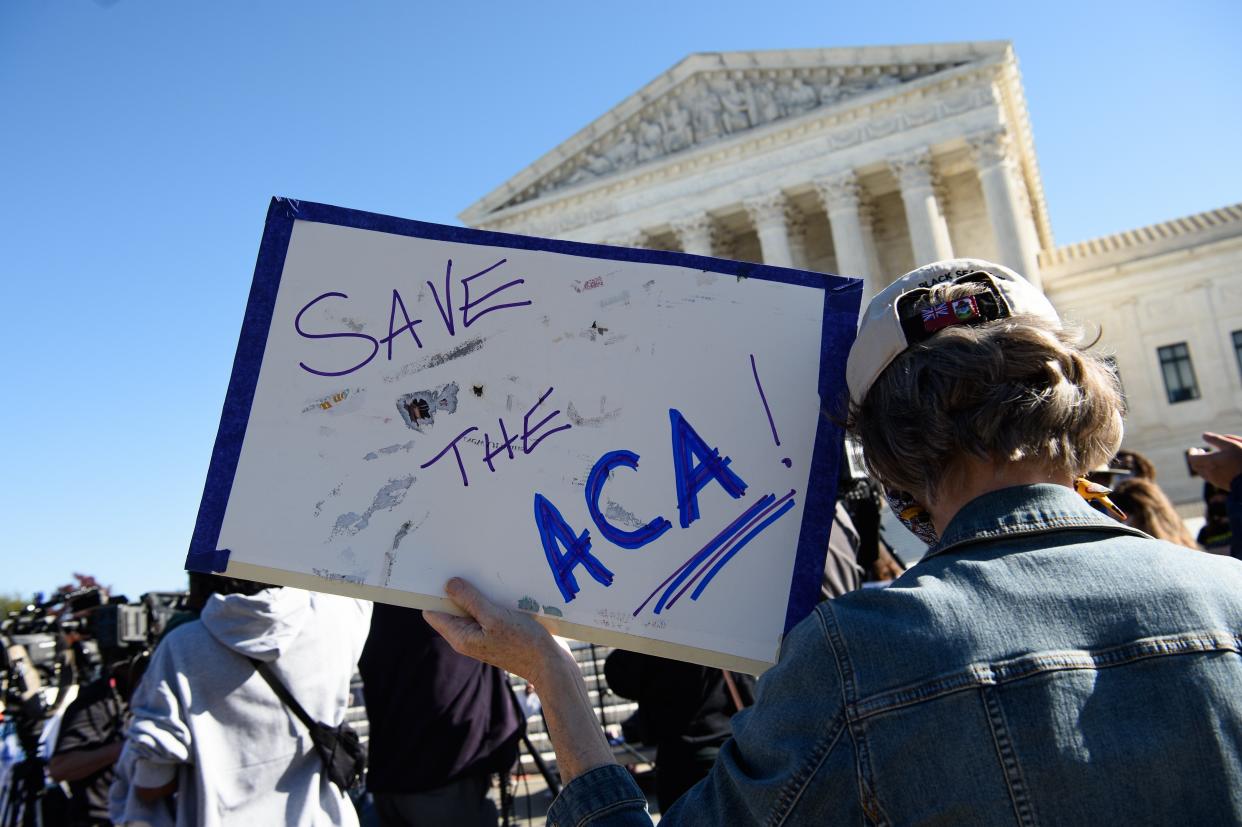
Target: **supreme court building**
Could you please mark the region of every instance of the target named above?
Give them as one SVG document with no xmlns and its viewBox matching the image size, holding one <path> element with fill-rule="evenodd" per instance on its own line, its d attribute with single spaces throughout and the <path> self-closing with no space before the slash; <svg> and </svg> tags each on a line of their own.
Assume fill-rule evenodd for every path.
<svg viewBox="0 0 1242 827">
<path fill-rule="evenodd" d="M 1015 53 L 1008 41 L 906 46 L 696 54 L 689 56 L 467 209 L 460 217 L 468 226 L 508 232 L 719 256 L 864 278 L 864 301 L 897 276 L 922 263 L 955 256 L 981 257 L 1011 266 L 1042 286 L 1062 313 L 1101 331 L 1101 347 L 1115 358 L 1128 402 L 1126 446 L 1152 457 L 1163 489 L 1193 515 L 1202 483 L 1188 476 L 1181 454 L 1205 429 L 1242 434 L 1242 203 L 1059 248 L 1053 241 Z"/>
</svg>

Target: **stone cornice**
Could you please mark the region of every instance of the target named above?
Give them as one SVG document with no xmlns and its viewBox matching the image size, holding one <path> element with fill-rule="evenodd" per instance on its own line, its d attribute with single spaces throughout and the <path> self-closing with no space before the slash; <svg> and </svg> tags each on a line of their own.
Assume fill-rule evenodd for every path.
<svg viewBox="0 0 1242 827">
<path fill-rule="evenodd" d="M 1193 247 L 1231 237 L 1242 237 L 1242 203 L 1216 209 L 1040 252 L 1040 265 L 1047 277 L 1058 279 L 1086 271 L 1123 264 L 1135 260 Z"/>
<path fill-rule="evenodd" d="M 552 236 L 617 215 L 614 198 L 631 189 L 692 176 L 746 157 L 816 138 L 830 151 L 838 151 L 999 103 L 995 96 L 997 61 L 972 64 L 849 101 L 846 105 L 813 111 L 799 118 L 756 129 L 730 139 L 647 165 L 622 176 L 617 176 L 476 217 L 481 201 L 461 216 L 468 225 L 490 229 Z"/>
<path fill-rule="evenodd" d="M 779 142 L 808 121 L 850 113 L 850 119 L 867 116 L 873 108 L 883 110 L 921 96 L 956 79 L 960 84 L 961 71 L 994 66 L 1012 52 L 1004 41 L 916 46 L 805 50 L 691 55 L 463 212 L 460 217 L 471 226 L 490 226 L 527 206 L 540 205 L 648 175 L 652 168 L 678 167 L 699 157 L 714 155 L 739 141 Z M 569 162 L 583 167 L 593 151 L 606 147 L 603 139 L 625 128 L 631 135 L 652 117 L 644 114 L 689 82 L 709 84 L 719 77 L 723 83 L 753 83 L 755 78 L 798 84 L 799 73 L 834 71 L 852 83 L 858 78 L 893 79 L 890 85 L 872 85 L 859 93 L 833 99 L 832 105 L 815 104 L 809 110 L 799 109 L 796 98 L 780 103 L 784 114 L 717 139 L 654 157 L 638 159 L 641 145 L 633 146 L 634 140 L 608 145 L 624 167 L 607 174 L 611 161 L 601 159 L 600 173 L 575 182 L 562 181 L 533 198 L 523 194 Z"/>
<path fill-rule="evenodd" d="M 1007 122 L 1011 129 L 1011 138 L 1016 154 L 1014 160 L 1026 184 L 1041 249 L 1046 250 L 1054 249 L 1055 244 L 1047 209 L 1046 201 L 1038 166 L 1028 109 L 1023 91 L 1017 59 L 1011 46 L 1006 46 L 999 85 L 1001 99 Z"/>
</svg>

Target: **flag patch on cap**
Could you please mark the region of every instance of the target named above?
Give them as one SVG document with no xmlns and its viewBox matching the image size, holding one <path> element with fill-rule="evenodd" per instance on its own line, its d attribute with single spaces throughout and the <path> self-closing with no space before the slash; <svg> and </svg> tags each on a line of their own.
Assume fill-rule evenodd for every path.
<svg viewBox="0 0 1242 827">
<path fill-rule="evenodd" d="M 982 316 L 976 298 L 972 296 L 934 305 L 921 310 L 924 330 L 928 333 L 932 333 L 950 325 L 968 323 L 978 320 Z"/>
</svg>

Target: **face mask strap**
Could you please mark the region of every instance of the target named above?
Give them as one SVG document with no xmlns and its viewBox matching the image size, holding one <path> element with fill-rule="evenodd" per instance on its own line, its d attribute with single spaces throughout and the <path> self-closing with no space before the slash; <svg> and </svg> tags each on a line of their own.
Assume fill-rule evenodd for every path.
<svg viewBox="0 0 1242 827">
<path fill-rule="evenodd" d="M 928 510 L 909 493 L 884 486 L 884 495 L 890 507 L 898 518 L 909 531 L 929 546 L 935 546 L 940 540 Z"/>
</svg>

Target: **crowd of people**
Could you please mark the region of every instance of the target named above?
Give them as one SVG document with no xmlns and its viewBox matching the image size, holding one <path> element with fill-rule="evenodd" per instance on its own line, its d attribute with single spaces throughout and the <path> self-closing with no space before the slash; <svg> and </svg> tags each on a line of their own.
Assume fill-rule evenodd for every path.
<svg viewBox="0 0 1242 827">
<path fill-rule="evenodd" d="M 1242 553 L 1242 436 L 1205 434 L 1210 450 L 1189 450 L 1186 462 L 1204 481 L 1205 527 L 1192 538 L 1145 457 L 1122 449 L 1122 404 L 1114 372 L 1021 276 L 985 261 L 959 260 L 928 265 L 902 277 L 871 300 L 849 359 L 847 429 L 863 450 L 866 474 L 844 474 L 822 584 L 823 603 L 787 637 L 779 664 L 758 681 L 746 675 L 617 650 L 608 658 L 606 678 L 613 693 L 639 702 L 626 736 L 655 747 L 655 794 L 664 824 L 819 823 L 1242 822 Z M 370 735 L 365 787 L 380 825 L 497 825 L 492 786 L 515 766 L 530 707 L 513 695 L 506 671 L 537 689 L 563 788 L 548 814 L 549 824 L 649 824 L 648 801 L 600 731 L 578 666 L 531 615 L 493 605 L 469 583 L 453 580 L 445 588 L 465 617 L 407 609 L 205 574 L 192 574 L 188 608 L 142 663 L 116 663 L 83 689 L 63 717 L 47 772 L 71 789 L 70 825 L 357 825 L 362 753 L 344 721 L 356 666 L 360 670 Z M 885 508 L 929 546 L 908 571 L 885 541 L 880 518 Z M 923 321 L 942 307 L 955 321 L 933 327 Z"/>
</svg>

